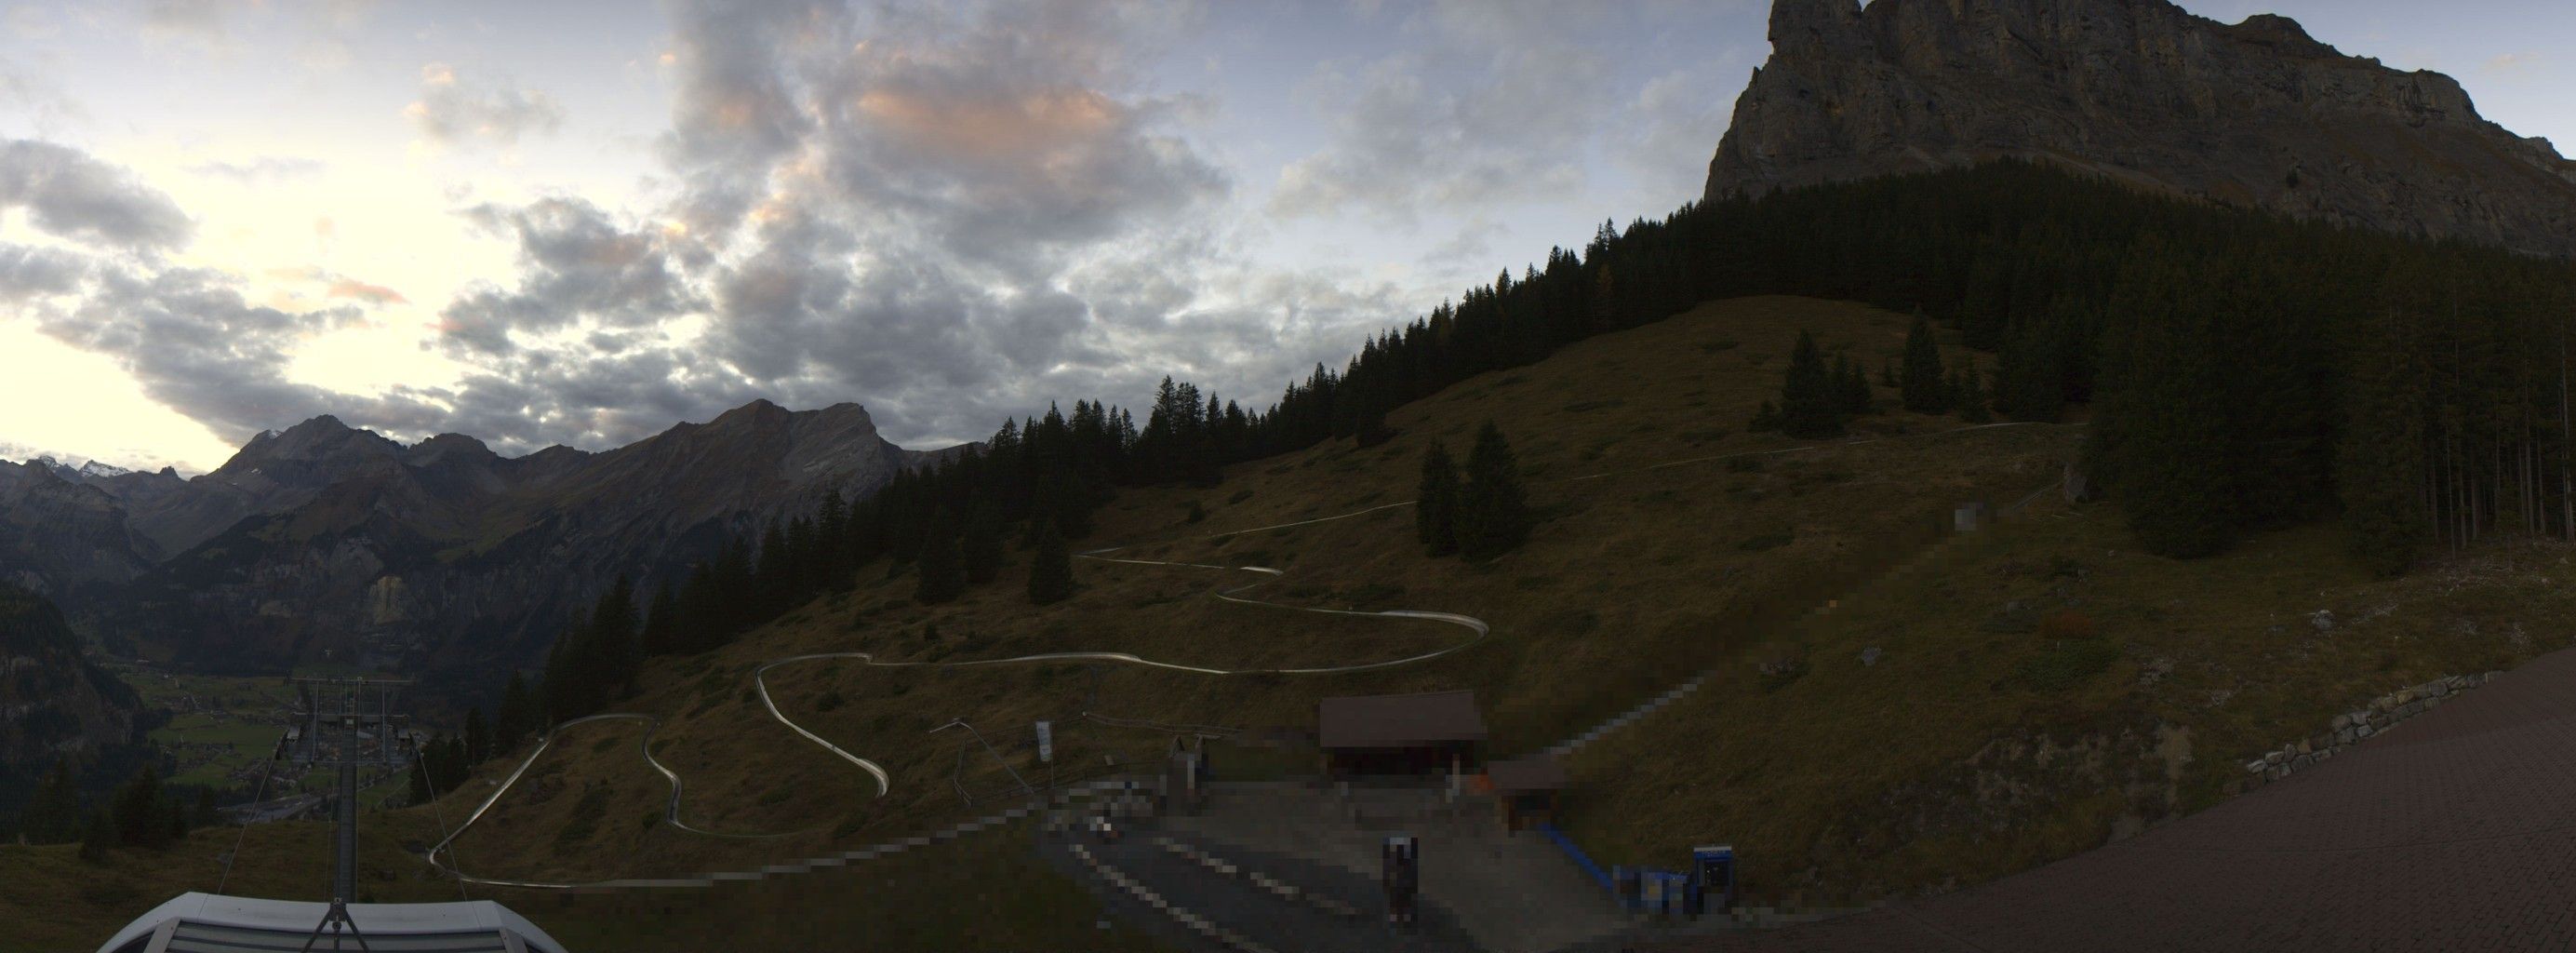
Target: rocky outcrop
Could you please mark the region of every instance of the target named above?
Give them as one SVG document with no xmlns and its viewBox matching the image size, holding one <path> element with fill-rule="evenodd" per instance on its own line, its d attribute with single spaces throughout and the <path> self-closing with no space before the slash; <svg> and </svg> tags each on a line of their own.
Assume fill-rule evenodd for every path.
<svg viewBox="0 0 2576 953">
<path fill-rule="evenodd" d="M 5 767 L 46 765 L 61 755 L 132 741 L 140 702 L 130 687 L 82 657 L 78 642 L 54 606 L 44 598 L 21 588 L 0 582 L 0 777 L 9 774 Z"/>
<path fill-rule="evenodd" d="M 1863 9 L 1850 0 L 1776 0 L 1769 30 L 1774 53 L 1746 87 L 1710 167 L 1707 198 L 2017 157 L 2054 162 L 2144 186 L 2342 224 L 2465 241 L 2560 257 L 2576 255 L 2576 167 L 2543 139 L 2519 137 L 2480 117 L 2457 81 L 2438 73 L 2397 71 L 2317 42 L 2290 19 L 2261 14 L 2233 26 L 2198 17 L 2162 0 L 1877 0 Z"/>
<path fill-rule="evenodd" d="M 811 506 L 827 488 L 857 498 L 936 455 L 903 450 L 882 438 L 865 410 L 854 403 L 796 413 L 761 400 L 702 424 L 683 424 L 632 445 L 596 454 L 560 447 L 505 459 L 471 436 L 444 434 L 407 446 L 325 416 L 255 438 L 220 469 L 187 481 L 171 473 L 86 472 L 37 464 L 0 466 L 0 580 L 11 570 L 61 594 L 66 610 L 118 644 L 137 638 L 169 646 L 179 661 L 218 669 L 266 671 L 297 661 L 344 660 L 408 670 L 517 664 L 536 654 L 562 621 L 623 573 L 649 588 L 771 515 Z"/>
</svg>

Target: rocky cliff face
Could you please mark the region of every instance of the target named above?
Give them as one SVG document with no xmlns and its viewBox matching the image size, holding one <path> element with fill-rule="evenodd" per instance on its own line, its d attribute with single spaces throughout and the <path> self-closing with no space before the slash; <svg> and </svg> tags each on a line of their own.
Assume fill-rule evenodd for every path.
<svg viewBox="0 0 2576 953">
<path fill-rule="evenodd" d="M 773 514 L 810 505 L 828 488 L 859 497 L 932 456 L 904 450 L 881 438 L 864 409 L 852 404 L 796 413 L 763 401 L 614 450 L 594 454 L 562 447 L 504 459 L 473 438 L 447 433 L 408 447 L 325 416 L 255 438 L 217 471 L 186 481 L 170 473 L 88 473 L 37 464 L 0 466 L 0 580 L 13 573 L 64 594 L 65 609 L 115 641 L 138 638 L 171 646 L 180 661 L 224 670 L 268 671 L 296 661 L 337 660 L 415 670 L 522 662 L 540 651 L 562 621 L 624 573 L 650 586 Z"/>
<path fill-rule="evenodd" d="M 40 595 L 0 582 L 0 766 L 46 765 L 56 756 L 100 745 L 131 741 L 140 704 L 132 689 L 81 657 L 78 643 L 55 607 Z"/>
<path fill-rule="evenodd" d="M 63 596 L 88 589 L 121 585 L 148 571 L 164 550 L 132 529 L 127 511 L 112 494 L 80 480 L 80 473 L 40 460 L 19 465 L 0 461 L 0 581 L 41 594 Z"/>
<path fill-rule="evenodd" d="M 2492 245 L 2559 257 L 2576 256 L 2576 167 L 2545 140 L 2521 138 L 2480 117 L 2457 82 L 2437 72 L 2399 72 L 2312 40 L 2293 20 L 2263 14 L 2231 26 L 2192 15 L 2163 0 L 1877 0 L 1863 9 L 1850 0 L 1776 0 L 1769 29 L 1774 53 L 1745 89 L 1709 170 L 1707 198 L 1936 168 L 2007 156 L 2054 161 L 2138 184 L 2343 224 Z"/>
</svg>

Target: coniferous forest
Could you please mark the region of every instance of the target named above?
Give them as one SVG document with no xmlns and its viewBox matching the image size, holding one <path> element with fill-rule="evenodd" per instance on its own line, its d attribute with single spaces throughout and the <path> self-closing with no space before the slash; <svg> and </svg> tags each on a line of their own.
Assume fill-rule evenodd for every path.
<svg viewBox="0 0 2576 953">
<path fill-rule="evenodd" d="M 2309 521 L 2340 520 L 2358 558 L 2381 573 L 2399 574 L 2426 552 L 2505 532 L 2576 538 L 2576 434 L 2570 396 L 2576 273 L 2567 263 L 2323 225 L 2148 193 L 2030 163 L 2006 163 L 1687 205 L 1662 220 L 1603 226 L 1583 250 L 1560 249 L 1370 341 L 1339 371 L 1320 366 L 1258 412 L 1166 379 L 1139 429 L 1128 411 L 1092 400 L 1015 422 L 854 504 L 834 496 L 741 540 L 652 596 L 650 613 L 623 586 L 565 634 L 537 691 L 553 719 L 595 711 L 623 692 L 638 654 L 703 652 L 821 592 L 849 587 L 859 571 L 924 572 L 917 598 L 934 603 L 992 579 L 992 538 L 1019 552 L 1048 541 L 1040 579 L 1002 576 L 1044 603 L 1077 588 L 1060 555 L 1091 532 L 1091 512 L 1123 486 L 1215 485 L 1226 466 L 1344 438 L 1385 440 L 1387 412 L 1477 374 L 1532 363 L 1575 341 L 1655 321 L 1706 300 L 1771 293 L 1854 300 L 1925 317 L 1996 360 L 1991 382 L 1941 369 L 1926 337 L 1909 345 L 1901 382 L 1908 408 L 1984 419 L 1986 400 L 2012 420 L 2056 420 L 2071 403 L 2093 408 L 2081 463 L 2149 551 L 2182 558 L 2218 553 L 2246 533 Z M 1477 537 L 1468 499 L 1422 528 L 1428 551 L 1517 543 L 1516 535 Z M 1828 438 L 1840 429 L 1832 408 L 1780 406 L 1778 423 L 1791 435 Z M 1867 371 L 1817 363 L 1808 388 L 1826 402 Z"/>
</svg>

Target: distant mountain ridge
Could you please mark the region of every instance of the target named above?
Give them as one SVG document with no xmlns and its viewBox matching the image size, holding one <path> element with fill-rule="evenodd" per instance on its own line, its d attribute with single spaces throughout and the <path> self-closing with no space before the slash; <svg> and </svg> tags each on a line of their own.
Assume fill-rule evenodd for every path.
<svg viewBox="0 0 2576 953">
<path fill-rule="evenodd" d="M 2456 80 L 2430 71 L 2402 72 L 2319 43 L 2289 18 L 2260 14 L 2233 26 L 2202 18 L 2162 0 L 1877 0 L 1863 9 L 1852 0 L 1776 0 L 1769 24 L 1773 53 L 1737 100 L 1733 120 L 1710 164 L 1705 198 L 1944 167 L 2008 156 L 2056 162 L 2138 184 L 2302 217 L 2411 235 L 2455 239 L 2554 257 L 2576 256 L 2576 166 L 2543 139 L 2519 137 L 2480 117 Z"/>
<path fill-rule="evenodd" d="M 99 466 L 72 468 L 47 459 L 0 466 L 0 579 L 51 596 L 110 641 L 145 640 L 172 645 L 183 662 L 253 672 L 326 659 L 404 668 L 517 664 L 529 660 L 567 616 L 624 573 L 648 585 L 669 578 L 727 538 L 778 514 L 808 507 L 829 489 L 851 498 L 871 493 L 899 472 L 951 453 L 908 451 L 884 439 L 859 404 L 793 412 L 764 400 L 618 448 L 594 453 L 559 446 L 510 459 L 469 436 L 445 433 L 408 446 L 325 415 L 255 437 L 218 469 L 192 479 Z"/>
</svg>

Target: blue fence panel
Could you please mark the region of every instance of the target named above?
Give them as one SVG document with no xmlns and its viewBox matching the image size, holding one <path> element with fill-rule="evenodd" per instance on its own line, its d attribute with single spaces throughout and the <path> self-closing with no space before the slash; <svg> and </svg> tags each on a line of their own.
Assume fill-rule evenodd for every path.
<svg viewBox="0 0 2576 953">
<path fill-rule="evenodd" d="M 1564 834 L 1549 823 L 1539 823 L 1536 828 L 1562 850 L 1584 871 L 1618 899 L 1617 885 L 1608 873 L 1604 871 Z"/>
</svg>

